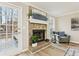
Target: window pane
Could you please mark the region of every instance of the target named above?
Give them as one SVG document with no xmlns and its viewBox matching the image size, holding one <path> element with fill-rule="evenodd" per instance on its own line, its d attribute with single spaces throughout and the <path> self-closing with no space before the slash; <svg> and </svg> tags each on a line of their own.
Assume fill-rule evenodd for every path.
<svg viewBox="0 0 79 59">
<path fill-rule="evenodd" d="M 13 10 L 11 8 L 7 8 L 7 15 L 11 16 L 12 14 L 13 16 Z"/>
<path fill-rule="evenodd" d="M 18 32 L 18 27 L 17 26 L 13 26 L 13 32 L 16 33 Z"/>
<path fill-rule="evenodd" d="M 13 32 L 16 33 L 18 32 L 18 18 L 17 17 L 13 17 Z"/>
<path fill-rule="evenodd" d="M 7 8 L 6 7 L 2 7 L 2 15 L 7 15 Z"/>
<path fill-rule="evenodd" d="M 0 24 L 2 24 L 2 16 L 0 16 Z"/>
<path fill-rule="evenodd" d="M 7 25 L 8 24 L 12 24 L 12 16 L 6 16 Z"/>
<path fill-rule="evenodd" d="M 18 12 L 15 8 L 13 11 L 13 16 L 16 17 L 18 16 Z"/>
<path fill-rule="evenodd" d="M 18 23 L 18 18 L 17 17 L 13 17 L 13 25 L 17 25 Z"/>
<path fill-rule="evenodd" d="M 0 16 L 0 24 L 6 24 L 5 16 Z"/>
<path fill-rule="evenodd" d="M 14 46 L 17 47 L 18 47 L 18 42 L 17 35 L 13 35 Z"/>
<path fill-rule="evenodd" d="M 2 7 L 0 7 L 0 15 L 2 15 Z"/>
<path fill-rule="evenodd" d="M 2 39 L 6 39 L 6 33 L 4 34 L 0 34 L 0 41 Z"/>
<path fill-rule="evenodd" d="M 18 47 L 17 44 L 18 46 L 18 42 L 16 38 L 16 37 L 11 34 L 8 34 L 7 38 L 8 36 L 8 38 L 6 42 L 6 46 L 8 47 L 5 48 L 17 47 Z M 12 36 L 13 36 L 13 37 L 12 38 Z"/>
<path fill-rule="evenodd" d="M 2 16 L 2 24 L 6 24 L 6 20 L 5 17 L 7 16 Z"/>
<path fill-rule="evenodd" d="M 6 33 L 6 25 L 0 25 L 0 35 L 2 33 Z"/>
<path fill-rule="evenodd" d="M 6 24 L 5 16 L 0 16 L 0 24 Z"/>
<path fill-rule="evenodd" d="M 0 52 L 5 49 L 5 44 L 6 34 L 0 34 Z"/>
<path fill-rule="evenodd" d="M 1 7 L 2 13 L 2 15 L 13 15 L 13 10 L 11 8 Z"/>
<path fill-rule="evenodd" d="M 12 33 L 12 25 L 8 25 L 7 27 L 7 31 L 8 33 Z"/>
<path fill-rule="evenodd" d="M 7 34 L 7 37 L 5 45 L 6 43 L 6 49 L 12 47 L 12 43 L 13 45 L 12 40 L 12 34 Z"/>
</svg>

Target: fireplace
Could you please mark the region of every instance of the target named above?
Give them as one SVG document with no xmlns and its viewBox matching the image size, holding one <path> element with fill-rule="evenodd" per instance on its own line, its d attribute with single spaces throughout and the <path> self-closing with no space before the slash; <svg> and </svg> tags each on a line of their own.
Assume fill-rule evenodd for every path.
<svg viewBox="0 0 79 59">
<path fill-rule="evenodd" d="M 43 29 L 39 30 L 33 30 L 33 35 L 37 35 L 39 39 L 38 38 L 38 42 L 46 40 L 45 39 L 45 30 L 41 30 Z"/>
<path fill-rule="evenodd" d="M 47 38 L 47 24 L 34 23 L 29 23 L 29 44 L 31 47 L 32 43 L 32 38 L 31 40 L 32 35 L 37 35 L 39 38 L 38 43 L 42 42 L 43 41 Z"/>
</svg>

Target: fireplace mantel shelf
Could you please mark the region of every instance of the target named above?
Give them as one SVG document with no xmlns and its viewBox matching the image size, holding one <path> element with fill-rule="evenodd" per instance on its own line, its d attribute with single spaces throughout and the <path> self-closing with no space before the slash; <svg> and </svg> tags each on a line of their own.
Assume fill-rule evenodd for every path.
<svg viewBox="0 0 79 59">
<path fill-rule="evenodd" d="M 30 23 L 36 23 L 43 24 L 47 24 L 47 21 L 44 21 L 36 19 L 29 19 L 30 21 Z"/>
</svg>

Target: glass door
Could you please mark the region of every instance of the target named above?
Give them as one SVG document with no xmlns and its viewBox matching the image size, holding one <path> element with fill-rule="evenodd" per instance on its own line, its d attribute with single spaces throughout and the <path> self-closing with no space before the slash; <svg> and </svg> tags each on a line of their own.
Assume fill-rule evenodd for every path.
<svg viewBox="0 0 79 59">
<path fill-rule="evenodd" d="M 5 45 L 6 33 L 6 22 L 5 17 L 3 12 L 4 10 L 4 8 L 0 7 L 0 52 L 5 49 Z"/>
<path fill-rule="evenodd" d="M 0 51 L 6 50 L 12 48 L 18 48 L 18 13 L 17 9 L 13 9 L 8 7 L 0 7 Z"/>
</svg>

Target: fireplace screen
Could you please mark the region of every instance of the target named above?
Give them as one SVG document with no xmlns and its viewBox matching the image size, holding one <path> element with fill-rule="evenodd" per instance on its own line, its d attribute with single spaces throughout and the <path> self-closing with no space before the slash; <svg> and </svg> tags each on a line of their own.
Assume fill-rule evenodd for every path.
<svg viewBox="0 0 79 59">
<path fill-rule="evenodd" d="M 38 42 L 46 40 L 45 39 L 45 30 L 33 30 L 33 35 L 35 35 L 39 37 Z"/>
</svg>

